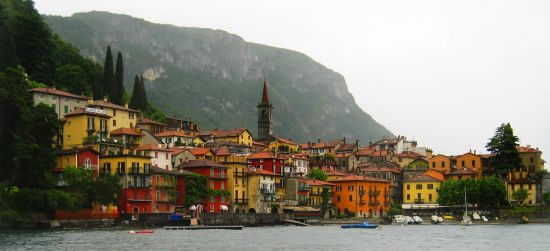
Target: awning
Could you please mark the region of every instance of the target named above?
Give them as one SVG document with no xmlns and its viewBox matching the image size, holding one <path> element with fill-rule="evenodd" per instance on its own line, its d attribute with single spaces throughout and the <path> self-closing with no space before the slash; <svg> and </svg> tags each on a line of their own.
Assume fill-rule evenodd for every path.
<svg viewBox="0 0 550 251">
<path fill-rule="evenodd" d="M 228 210 L 228 206 L 224 205 L 221 205 L 220 208 L 222 211 L 227 211 Z"/>
<path fill-rule="evenodd" d="M 196 210 L 196 206 L 194 205 L 193 205 L 189 207 L 189 210 Z"/>
</svg>

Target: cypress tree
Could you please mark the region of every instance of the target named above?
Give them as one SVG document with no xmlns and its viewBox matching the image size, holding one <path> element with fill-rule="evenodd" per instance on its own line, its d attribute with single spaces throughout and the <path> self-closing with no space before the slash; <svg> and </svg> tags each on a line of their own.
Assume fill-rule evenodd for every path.
<svg viewBox="0 0 550 251">
<path fill-rule="evenodd" d="M 13 67 L 17 66 L 17 57 L 14 44 L 12 35 L 7 22 L 8 22 L 4 4 L 0 2 L 0 71 L 2 71 L 9 67 Z"/>
<path fill-rule="evenodd" d="M 108 46 L 104 65 L 103 82 L 103 96 L 107 96 L 111 99 L 113 98 L 114 88 L 114 74 L 113 63 L 113 59 L 110 46 Z"/>
<path fill-rule="evenodd" d="M 115 80 L 114 89 L 113 91 L 112 102 L 119 105 L 123 105 L 123 96 L 124 92 L 123 79 L 123 62 L 122 53 L 118 51 L 114 78 Z"/>
<path fill-rule="evenodd" d="M 146 110 L 148 106 L 148 102 L 145 88 L 144 84 L 144 80 L 142 74 L 140 77 L 140 102 L 142 110 L 144 111 Z"/>
<path fill-rule="evenodd" d="M 491 158 L 490 163 L 494 169 L 495 174 L 499 175 L 503 177 L 515 168 L 519 168 L 521 165 L 521 161 L 517 147 L 519 146 L 519 138 L 514 135 L 513 129 L 509 123 L 504 123 L 496 129 L 495 134 L 486 145 L 487 150 L 495 156 Z"/>
<path fill-rule="evenodd" d="M 130 104 L 129 103 L 130 108 L 137 110 L 139 110 L 139 106 L 138 102 L 140 90 L 140 80 L 138 76 L 136 74 L 135 78 L 133 92 L 131 97 Z"/>
</svg>

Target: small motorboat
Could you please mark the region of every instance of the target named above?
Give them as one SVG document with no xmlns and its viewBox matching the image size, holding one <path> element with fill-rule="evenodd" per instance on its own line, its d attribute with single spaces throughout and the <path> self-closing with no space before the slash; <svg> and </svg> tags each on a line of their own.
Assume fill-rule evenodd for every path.
<svg viewBox="0 0 550 251">
<path fill-rule="evenodd" d="M 379 228 L 379 225 L 375 224 L 372 224 L 367 222 L 364 222 L 356 224 L 342 225 L 341 228 L 361 228 L 374 229 Z"/>
<path fill-rule="evenodd" d="M 150 234 L 154 233 L 154 230 L 141 230 L 139 231 L 130 231 L 127 233 L 132 234 Z"/>
<path fill-rule="evenodd" d="M 405 222 L 408 224 L 414 224 L 414 222 L 413 218 L 409 216 L 405 216 Z"/>
<path fill-rule="evenodd" d="M 423 220 L 418 216 L 413 216 L 412 219 L 413 217 L 414 224 L 422 224 Z"/>
<path fill-rule="evenodd" d="M 403 224 L 405 221 L 405 216 L 401 215 L 396 215 L 394 216 L 394 220 L 396 223 L 400 223 Z"/>
<path fill-rule="evenodd" d="M 431 221 L 436 224 L 443 222 L 443 218 L 437 215 L 432 215 L 431 217 Z"/>
</svg>

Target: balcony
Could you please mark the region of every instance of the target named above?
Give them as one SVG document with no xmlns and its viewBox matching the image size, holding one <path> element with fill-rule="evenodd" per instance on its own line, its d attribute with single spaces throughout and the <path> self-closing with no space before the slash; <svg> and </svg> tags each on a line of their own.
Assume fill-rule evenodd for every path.
<svg viewBox="0 0 550 251">
<path fill-rule="evenodd" d="M 376 196 L 380 195 L 380 191 L 369 191 L 369 196 Z"/>
<path fill-rule="evenodd" d="M 128 201 L 135 202 L 151 202 L 152 200 L 151 196 L 136 196 L 138 197 L 128 198 Z"/>
<path fill-rule="evenodd" d="M 368 203 L 370 207 L 371 206 L 377 206 L 381 204 L 377 201 L 372 202 L 374 201 L 372 201 Z"/>
<path fill-rule="evenodd" d="M 241 199 L 237 198 L 233 201 L 235 201 L 235 204 L 241 205 L 245 205 L 248 204 L 249 199 Z"/>
<path fill-rule="evenodd" d="M 273 195 L 275 194 L 275 190 L 273 189 L 269 189 L 263 188 L 261 189 L 260 190 L 261 194 L 266 195 Z"/>
<path fill-rule="evenodd" d="M 424 199 L 416 199 L 414 200 L 415 204 L 423 204 L 424 203 Z"/>
<path fill-rule="evenodd" d="M 363 199 L 359 200 L 359 204 L 362 205 L 367 204 L 367 201 L 365 200 L 361 200 Z"/>
<path fill-rule="evenodd" d="M 247 173 L 243 171 L 239 172 L 235 172 L 233 173 L 234 175 L 234 177 L 244 177 L 248 176 L 248 173 Z"/>
<path fill-rule="evenodd" d="M 323 196 L 323 191 L 310 191 L 310 196 Z M 330 191 L 327 191 L 328 196 L 332 196 L 331 195 Z"/>
</svg>

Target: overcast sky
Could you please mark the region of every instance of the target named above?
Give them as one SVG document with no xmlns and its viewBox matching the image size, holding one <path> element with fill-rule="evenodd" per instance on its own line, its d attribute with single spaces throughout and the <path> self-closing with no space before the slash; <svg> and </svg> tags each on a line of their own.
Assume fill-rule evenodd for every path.
<svg viewBox="0 0 550 251">
<path fill-rule="evenodd" d="M 84 1 L 64 0 L 35 0 L 36 6 L 40 13 L 66 16 L 76 12 L 99 10 L 126 14 L 153 22 L 182 26 L 220 29 L 239 35 L 248 41 L 300 51 L 343 75 L 358 105 L 396 135 L 404 135 L 434 149 L 435 153 L 458 154 L 474 149 L 485 152 L 485 144 L 501 123 L 510 121 L 523 146 L 528 144 L 550 151 L 550 29 L 550 1 L 461 0 L 457 1 L 388 1 L 286 1 L 223 1 L 199 0 L 195 1 L 95 0 Z"/>
</svg>

